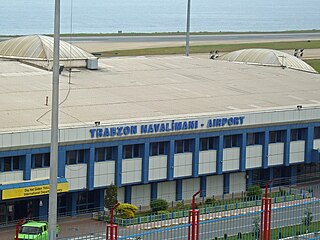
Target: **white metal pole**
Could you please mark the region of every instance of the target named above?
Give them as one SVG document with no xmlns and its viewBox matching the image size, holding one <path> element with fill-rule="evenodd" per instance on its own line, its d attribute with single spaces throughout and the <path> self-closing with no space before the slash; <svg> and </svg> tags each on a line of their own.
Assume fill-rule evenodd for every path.
<svg viewBox="0 0 320 240">
<path fill-rule="evenodd" d="M 190 43 L 190 14 L 191 0 L 188 0 L 187 13 L 187 23 L 186 38 L 186 56 L 189 56 L 190 50 L 189 41 Z"/>
<path fill-rule="evenodd" d="M 51 128 L 51 143 L 50 166 L 50 188 L 49 197 L 48 228 L 49 240 L 56 240 L 57 211 L 57 180 L 58 158 L 58 125 L 59 91 L 59 59 L 60 37 L 60 0 L 55 0 L 55 6 L 54 29 L 54 48 L 53 63 L 52 94 L 52 105 Z"/>
</svg>

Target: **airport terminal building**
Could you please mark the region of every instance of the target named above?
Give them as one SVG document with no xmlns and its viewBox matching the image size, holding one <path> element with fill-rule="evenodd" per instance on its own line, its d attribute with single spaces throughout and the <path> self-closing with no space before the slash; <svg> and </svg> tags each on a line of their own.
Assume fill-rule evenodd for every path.
<svg viewBox="0 0 320 240">
<path fill-rule="evenodd" d="M 60 215 L 77 213 L 91 209 L 103 209 L 105 189 L 112 183 L 118 186 L 118 201 L 148 207 L 150 200 L 160 198 L 169 201 L 189 200 L 195 192 L 201 189 L 203 197 L 219 196 L 223 194 L 240 193 L 253 184 L 262 184 L 269 179 L 286 179 L 273 184 L 295 184 L 303 180 L 304 176 L 320 171 L 319 157 L 320 139 L 320 75 L 314 73 L 312 68 L 297 58 L 270 50 L 261 50 L 234 53 L 221 60 L 212 60 L 199 56 L 122 57 L 109 59 L 100 59 L 98 69 L 94 70 L 96 62 L 94 56 L 84 53 L 76 55 L 79 50 L 75 48 L 70 56 L 64 58 L 65 67 L 60 76 L 59 146 L 58 169 L 58 210 Z M 50 49 L 47 38 L 37 37 L 31 41 L 19 38 L 18 42 L 0 43 L 0 217 L 0 225 L 23 217 L 44 218 L 48 210 L 48 201 L 50 154 L 51 94 Z M 270 59 L 266 64 L 246 64 L 248 57 L 254 59 Z M 276 59 L 281 59 L 279 68 L 275 63 Z"/>
</svg>

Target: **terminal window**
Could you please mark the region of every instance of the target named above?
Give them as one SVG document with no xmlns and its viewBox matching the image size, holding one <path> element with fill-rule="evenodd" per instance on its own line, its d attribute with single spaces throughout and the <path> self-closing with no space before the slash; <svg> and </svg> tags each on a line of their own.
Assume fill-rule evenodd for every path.
<svg viewBox="0 0 320 240">
<path fill-rule="evenodd" d="M 314 132 L 314 139 L 320 139 L 320 127 L 315 127 Z"/>
<path fill-rule="evenodd" d="M 10 157 L 6 157 L 0 158 L 0 171 L 3 172 L 13 171 L 22 170 L 22 163 L 24 156 L 12 156 Z"/>
</svg>

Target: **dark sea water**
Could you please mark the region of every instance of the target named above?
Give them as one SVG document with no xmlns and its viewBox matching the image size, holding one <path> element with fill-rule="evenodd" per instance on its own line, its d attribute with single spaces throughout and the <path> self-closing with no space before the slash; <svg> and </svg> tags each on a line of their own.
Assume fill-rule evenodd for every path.
<svg viewBox="0 0 320 240">
<path fill-rule="evenodd" d="M 185 31 L 186 19 L 186 10 L 187 0 L 61 0 L 61 33 L 108 33 L 121 31 L 126 32 L 168 32 Z M 191 14 L 191 31 L 272 31 L 314 29 L 320 29 L 320 0 L 195 0 L 191 0 L 192 7 Z M 53 33 L 54 0 L 0 0 L 0 35 L 15 34 Z"/>
</svg>

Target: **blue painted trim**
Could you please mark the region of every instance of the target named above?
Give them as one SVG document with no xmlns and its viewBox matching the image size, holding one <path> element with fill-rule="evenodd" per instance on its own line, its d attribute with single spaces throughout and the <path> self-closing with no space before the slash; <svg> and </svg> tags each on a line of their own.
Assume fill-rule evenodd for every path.
<svg viewBox="0 0 320 240">
<path fill-rule="evenodd" d="M 203 177 L 200 177 L 200 191 L 201 189 L 200 197 L 206 197 L 206 190 L 207 180 L 205 176 L 201 176 Z"/>
<path fill-rule="evenodd" d="M 290 170 L 291 180 L 291 184 L 294 185 L 296 184 L 297 180 L 297 167 L 296 165 L 292 165 Z"/>
<path fill-rule="evenodd" d="M 27 153 L 26 156 L 23 169 L 24 170 L 23 175 L 23 180 L 30 180 L 31 178 L 31 153 Z"/>
<path fill-rule="evenodd" d="M 192 177 L 198 177 L 199 175 L 199 159 L 200 143 L 200 138 L 198 137 L 196 137 L 193 142 L 193 147 L 192 164 Z"/>
<path fill-rule="evenodd" d="M 89 160 L 87 164 L 87 186 L 89 191 L 93 190 L 94 188 L 94 179 L 95 173 L 94 173 L 95 155 L 95 148 L 92 146 L 90 149 L 89 156 Z"/>
<path fill-rule="evenodd" d="M 65 147 L 60 147 L 58 150 L 58 176 L 61 177 L 65 177 L 65 173 L 66 157 L 66 151 Z"/>
<path fill-rule="evenodd" d="M 241 140 L 240 155 L 240 164 L 239 168 L 241 172 L 246 171 L 246 154 L 247 138 L 247 134 L 245 133 L 244 132 L 241 136 Z"/>
<path fill-rule="evenodd" d="M 95 207 L 97 207 L 101 210 L 105 209 L 104 208 L 104 196 L 105 188 L 101 189 L 96 190 L 96 192 L 94 193 L 99 195 L 99 199 L 98 197 L 99 200 L 98 205 Z"/>
<path fill-rule="evenodd" d="M 222 170 L 223 156 L 223 144 L 224 138 L 223 140 L 223 135 L 220 135 L 219 138 L 218 143 L 217 158 L 216 165 L 217 163 L 216 168 L 217 175 L 218 174 L 222 174 Z"/>
<path fill-rule="evenodd" d="M 284 147 L 284 163 L 283 161 L 284 166 L 289 166 L 290 164 L 289 165 L 290 154 L 290 150 L 291 134 L 291 129 L 287 129 L 285 132 L 285 136 L 284 140 L 285 138 Z"/>
<path fill-rule="evenodd" d="M 73 216 L 77 215 L 77 200 L 78 192 L 72 192 L 70 198 L 71 196 L 71 206 L 70 204 L 71 210 L 71 216 Z"/>
<path fill-rule="evenodd" d="M 223 176 L 223 194 L 229 194 L 230 190 L 230 175 L 229 173 L 225 173 Z"/>
<path fill-rule="evenodd" d="M 177 179 L 176 182 L 176 201 L 181 201 L 182 199 L 182 179 Z"/>
<path fill-rule="evenodd" d="M 115 166 L 115 185 L 119 187 L 121 187 L 122 183 L 122 159 L 123 149 L 123 145 L 118 145 L 117 150 Z"/>
<path fill-rule="evenodd" d="M 149 163 L 150 147 L 150 143 L 147 139 L 144 144 L 144 148 L 142 160 L 142 184 L 144 184 L 148 183 L 149 175 Z"/>
<path fill-rule="evenodd" d="M 158 187 L 157 183 L 151 183 L 151 200 L 156 200 L 157 198 L 157 194 L 158 190 L 157 185 Z"/>
<path fill-rule="evenodd" d="M 314 128 L 313 126 L 309 126 L 307 129 L 307 135 L 305 149 L 305 163 L 311 163 L 313 160 L 313 151 L 314 133 Z"/>
<path fill-rule="evenodd" d="M 270 133 L 267 129 L 264 133 L 263 144 L 262 142 L 263 147 L 262 150 L 262 168 L 266 169 L 267 167 L 268 169 L 268 152 L 269 136 Z"/>
<path fill-rule="evenodd" d="M 127 203 L 131 203 L 132 197 L 132 186 L 126 186 L 125 189 L 125 202 Z"/>
<path fill-rule="evenodd" d="M 167 180 L 171 181 L 172 180 L 174 179 L 174 162 L 175 142 L 174 140 L 170 140 L 169 151 L 168 157 L 167 172 Z"/>
<path fill-rule="evenodd" d="M 39 205 L 39 216 L 39 220 L 43 221 L 47 220 L 48 216 L 48 210 L 49 202 L 49 198 L 48 196 L 44 196 L 39 198 L 39 203 L 40 205 L 40 201 L 42 202 L 42 206 Z"/>
</svg>

